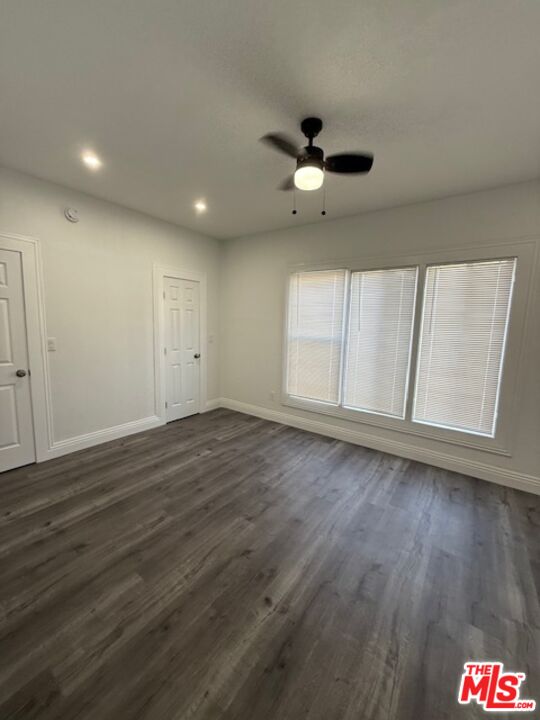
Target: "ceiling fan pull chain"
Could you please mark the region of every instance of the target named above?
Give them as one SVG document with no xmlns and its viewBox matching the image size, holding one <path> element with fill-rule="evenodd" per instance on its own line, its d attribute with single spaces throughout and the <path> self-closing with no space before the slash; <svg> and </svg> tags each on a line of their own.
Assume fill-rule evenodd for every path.
<svg viewBox="0 0 540 720">
<path fill-rule="evenodd" d="M 293 207 L 292 214 L 295 215 L 297 214 L 296 203 L 296 190 L 294 186 L 293 188 Z"/>
<path fill-rule="evenodd" d="M 323 183 L 323 195 L 322 208 L 321 215 L 325 216 L 326 214 L 326 184 Z"/>
</svg>

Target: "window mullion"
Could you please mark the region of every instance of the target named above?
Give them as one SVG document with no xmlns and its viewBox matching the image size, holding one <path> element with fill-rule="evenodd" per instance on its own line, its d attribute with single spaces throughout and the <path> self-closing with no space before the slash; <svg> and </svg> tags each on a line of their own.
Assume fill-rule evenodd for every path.
<svg viewBox="0 0 540 720">
<path fill-rule="evenodd" d="M 344 297 L 343 302 L 344 302 L 342 322 L 342 333 L 341 352 L 339 378 L 338 393 L 338 407 L 342 407 L 343 403 L 345 374 L 345 365 L 347 354 L 347 349 L 349 330 L 350 307 L 351 301 L 350 297 L 351 287 L 351 271 L 347 268 L 345 279 Z"/>
<path fill-rule="evenodd" d="M 411 340 L 411 347 L 409 369 L 406 389 L 405 412 L 404 420 L 411 422 L 416 386 L 417 369 L 421 327 L 423 312 L 426 272 L 426 264 L 420 264 L 418 269 L 413 328 Z"/>
</svg>

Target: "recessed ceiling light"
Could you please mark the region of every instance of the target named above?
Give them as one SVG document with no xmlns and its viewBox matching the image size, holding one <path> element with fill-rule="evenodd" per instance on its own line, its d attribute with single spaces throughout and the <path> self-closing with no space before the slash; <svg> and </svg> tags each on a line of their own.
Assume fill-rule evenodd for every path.
<svg viewBox="0 0 540 720">
<path fill-rule="evenodd" d="M 86 166 L 93 170 L 99 169 L 102 165 L 102 161 L 94 152 L 90 151 L 86 151 L 82 153 L 82 160 Z"/>
<path fill-rule="evenodd" d="M 202 200 L 198 200 L 194 203 L 194 207 L 197 213 L 202 213 L 206 211 L 207 210 L 207 206 L 205 201 L 201 199 Z"/>
</svg>

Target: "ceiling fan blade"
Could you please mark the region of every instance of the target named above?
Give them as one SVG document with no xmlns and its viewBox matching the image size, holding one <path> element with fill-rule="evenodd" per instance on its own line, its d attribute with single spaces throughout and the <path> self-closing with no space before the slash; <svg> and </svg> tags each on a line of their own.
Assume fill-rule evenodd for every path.
<svg viewBox="0 0 540 720">
<path fill-rule="evenodd" d="M 291 175 L 285 179 L 278 187 L 279 190 L 286 191 L 290 191 L 294 189 L 294 175 Z"/>
<path fill-rule="evenodd" d="M 344 153 L 330 156 L 325 159 L 325 169 L 330 172 L 345 174 L 352 174 L 365 173 L 369 172 L 373 164 L 373 155 L 369 154 L 353 153 Z"/>
<path fill-rule="evenodd" d="M 263 136 L 260 140 L 268 145 L 272 148 L 291 157 L 297 158 L 299 154 L 299 148 L 294 142 L 281 133 L 270 133 Z"/>
</svg>

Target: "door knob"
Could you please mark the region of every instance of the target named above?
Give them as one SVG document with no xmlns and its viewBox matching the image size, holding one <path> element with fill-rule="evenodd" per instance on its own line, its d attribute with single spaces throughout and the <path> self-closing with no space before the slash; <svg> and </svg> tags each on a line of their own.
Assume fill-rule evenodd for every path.
<svg viewBox="0 0 540 720">
<path fill-rule="evenodd" d="M 26 371 L 22 369 L 18 369 L 16 372 L 16 376 L 21 378 L 26 376 L 27 372 Z"/>
<path fill-rule="evenodd" d="M 195 353 L 193 357 L 196 359 L 199 359 L 201 357 L 200 353 Z"/>
</svg>

